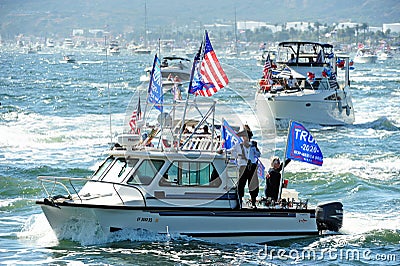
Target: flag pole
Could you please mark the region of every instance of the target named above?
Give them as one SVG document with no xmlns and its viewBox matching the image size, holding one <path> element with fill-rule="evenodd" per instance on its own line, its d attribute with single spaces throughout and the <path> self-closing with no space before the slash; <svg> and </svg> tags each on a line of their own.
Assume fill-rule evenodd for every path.
<svg viewBox="0 0 400 266">
<path fill-rule="evenodd" d="M 155 66 L 156 64 L 157 54 L 156 52 L 154 59 L 152 69 L 150 75 L 149 85 L 147 91 L 147 95 L 145 109 L 143 115 L 143 119 L 144 121 L 145 117 L 147 109 L 149 97 L 150 89 L 152 85 L 153 78 Z"/>
<path fill-rule="evenodd" d="M 192 67 L 191 72 L 189 84 L 187 94 L 187 98 L 185 104 L 184 112 L 182 118 L 179 137 L 178 143 L 180 144 L 181 142 L 185 120 L 187 109 L 189 99 L 190 91 L 191 90 L 194 76 L 195 67 L 197 66 L 197 62 L 200 61 L 200 55 L 203 48 L 203 47 L 204 39 L 201 43 L 200 47 L 194 58 Z M 183 146 L 182 144 L 181 149 Z"/>
<path fill-rule="evenodd" d="M 281 178 L 279 186 L 279 190 L 278 199 L 279 200 L 281 199 L 282 189 L 282 184 L 284 180 L 284 171 L 286 162 L 287 152 L 288 142 L 290 131 L 289 132 L 292 122 L 292 120 L 290 120 L 289 123 L 288 131 L 286 141 L 285 147 L 284 156 L 282 164 L 282 171 Z"/>
</svg>

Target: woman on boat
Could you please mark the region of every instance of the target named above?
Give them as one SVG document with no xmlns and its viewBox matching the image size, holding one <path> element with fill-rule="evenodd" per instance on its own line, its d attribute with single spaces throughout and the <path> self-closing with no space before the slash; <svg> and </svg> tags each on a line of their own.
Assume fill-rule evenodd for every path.
<svg viewBox="0 0 400 266">
<path fill-rule="evenodd" d="M 288 165 L 291 160 L 292 159 L 286 159 L 285 164 L 281 163 L 278 157 L 277 157 L 273 159 L 271 163 L 271 167 L 268 172 L 267 177 L 267 184 L 265 192 L 266 199 L 270 198 L 275 201 L 277 201 L 279 197 L 279 191 L 281 179 L 281 170 Z"/>
</svg>

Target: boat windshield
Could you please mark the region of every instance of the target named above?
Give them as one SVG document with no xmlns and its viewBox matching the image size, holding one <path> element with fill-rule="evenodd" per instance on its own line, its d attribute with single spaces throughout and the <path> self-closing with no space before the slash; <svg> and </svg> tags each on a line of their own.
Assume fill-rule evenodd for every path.
<svg viewBox="0 0 400 266">
<path fill-rule="evenodd" d="M 127 160 L 124 158 L 117 158 L 112 166 L 103 178 L 102 181 L 111 182 L 116 182 L 120 183 L 136 164 L 138 161 L 138 159 L 133 159 Z"/>
<path fill-rule="evenodd" d="M 217 171 L 212 163 L 206 162 L 182 162 L 177 161 L 173 162 L 160 181 L 160 186 L 169 186 L 173 185 L 184 186 L 213 186 L 217 187 L 221 184 L 221 180 Z"/>
<path fill-rule="evenodd" d="M 99 167 L 96 172 L 92 175 L 91 179 L 94 180 L 99 180 L 99 178 L 103 175 L 106 170 L 114 160 L 114 157 L 110 156 L 112 157 L 108 157 Z"/>
</svg>

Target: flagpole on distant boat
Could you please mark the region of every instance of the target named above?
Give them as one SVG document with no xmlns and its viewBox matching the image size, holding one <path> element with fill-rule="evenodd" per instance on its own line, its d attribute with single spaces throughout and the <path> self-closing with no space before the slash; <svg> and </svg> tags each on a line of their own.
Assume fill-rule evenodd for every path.
<svg viewBox="0 0 400 266">
<path fill-rule="evenodd" d="M 281 178 L 279 186 L 279 193 L 278 200 L 282 199 L 281 198 L 282 190 L 282 184 L 284 180 L 284 172 L 286 161 L 287 154 L 288 142 L 290 132 L 290 128 L 292 123 L 292 120 L 289 121 L 288 131 L 287 135 L 285 148 L 283 160 L 282 165 L 282 171 Z"/>
</svg>

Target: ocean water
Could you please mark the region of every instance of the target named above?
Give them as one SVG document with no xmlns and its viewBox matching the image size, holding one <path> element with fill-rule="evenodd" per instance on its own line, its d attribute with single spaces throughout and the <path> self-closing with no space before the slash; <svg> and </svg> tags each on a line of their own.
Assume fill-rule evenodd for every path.
<svg viewBox="0 0 400 266">
<path fill-rule="evenodd" d="M 35 200 L 46 196 L 36 176 L 45 175 L 87 177 L 104 157 L 110 143 L 123 128 L 128 104 L 135 93 L 144 68 L 151 64 L 153 56 L 133 55 L 126 52 L 119 56 L 109 57 L 90 51 L 73 51 L 79 64 L 61 64 L 62 50 L 39 54 L 26 54 L 3 46 L 0 55 L 0 264 L 19 265 L 265 265 L 399 265 L 400 258 L 400 59 L 372 64 L 357 64 L 351 74 L 352 94 L 356 120 L 354 125 L 339 127 L 308 126 L 324 154 L 324 165 L 319 167 L 293 161 L 285 170 L 285 178 L 289 179 L 289 186 L 299 191 L 301 198 L 307 198 L 313 204 L 325 201 L 338 200 L 344 204 L 344 225 L 339 234 L 276 242 L 263 245 L 243 243 L 217 244 L 175 235 L 161 236 L 143 231 L 122 231 L 109 239 L 98 237 L 92 228 L 88 227 L 85 234 L 75 235 L 72 226 L 69 240 L 57 240 Z M 227 107 L 227 113 L 233 113 L 243 121 L 253 123 L 254 116 L 250 115 L 255 81 L 262 71 L 254 59 L 221 59 L 232 83 L 232 89 L 224 89 L 216 94 L 215 98 Z M 262 153 L 268 159 L 274 155 L 282 157 L 287 131 L 283 128 L 277 130 L 273 139 L 263 140 Z"/>
</svg>

